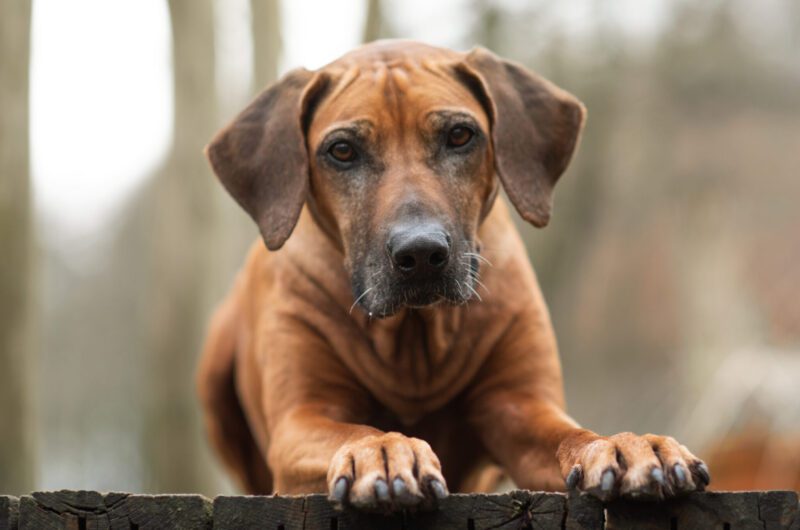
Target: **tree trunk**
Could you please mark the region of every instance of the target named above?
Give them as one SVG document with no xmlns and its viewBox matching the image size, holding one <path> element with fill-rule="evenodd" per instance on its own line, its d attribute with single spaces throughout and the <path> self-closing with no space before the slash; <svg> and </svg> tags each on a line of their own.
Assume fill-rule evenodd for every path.
<svg viewBox="0 0 800 530">
<path fill-rule="evenodd" d="M 149 195 L 152 210 L 148 242 L 150 295 L 148 299 L 148 375 L 151 379 L 152 390 L 147 397 L 144 446 L 147 460 L 151 466 L 147 489 L 162 492 L 208 491 L 209 487 L 209 462 L 204 461 L 205 446 L 194 389 L 194 371 L 209 313 L 208 274 L 211 265 L 216 215 L 213 196 L 218 190 L 202 152 L 217 126 L 217 107 L 214 74 L 213 0 L 169 0 L 173 40 L 174 89 L 175 121 L 173 150 L 165 167 L 157 177 Z"/>
<path fill-rule="evenodd" d="M 378 39 L 386 37 L 385 32 L 383 30 L 384 23 L 381 2 L 381 0 L 367 0 L 367 12 L 362 36 L 362 40 L 364 43 L 368 43 Z"/>
<path fill-rule="evenodd" d="M 210 299 L 214 303 L 218 303 L 228 290 L 235 272 L 240 269 L 248 249 L 252 243 L 260 237 L 253 221 L 219 184 L 215 184 L 214 197 L 217 219 L 215 227 L 216 237 L 214 243 L 215 252 L 212 263 L 213 269 L 209 271 L 210 278 L 208 283 Z M 278 75 L 278 65 L 281 54 L 281 37 L 280 4 L 279 0 L 251 0 L 251 28 L 253 51 L 253 68 L 252 84 L 246 92 L 246 97 L 240 101 L 234 101 L 232 115 L 225 115 L 222 121 L 227 122 L 242 109 L 259 93 L 276 80 Z"/>
<path fill-rule="evenodd" d="M 34 459 L 31 368 L 34 356 L 32 333 L 32 232 L 30 196 L 28 127 L 28 93 L 31 8 L 28 1 L 0 0 L 0 125 L 0 240 L 3 246 L 3 263 L 0 269 L 0 427 L 0 493 L 25 493 L 34 488 Z"/>
<path fill-rule="evenodd" d="M 253 55 L 254 60 L 253 77 L 256 93 L 276 80 L 282 45 L 280 10 L 279 0 L 251 0 L 251 11 L 253 43 L 254 50 Z"/>
</svg>

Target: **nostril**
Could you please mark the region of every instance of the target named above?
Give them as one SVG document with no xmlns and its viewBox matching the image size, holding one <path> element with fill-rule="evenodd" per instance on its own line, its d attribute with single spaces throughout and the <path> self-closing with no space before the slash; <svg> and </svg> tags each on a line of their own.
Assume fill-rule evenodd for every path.
<svg viewBox="0 0 800 530">
<path fill-rule="evenodd" d="M 413 270 L 416 265 L 416 261 L 412 254 L 406 254 L 398 257 L 396 262 L 398 267 L 402 270 L 407 272 Z"/>
<path fill-rule="evenodd" d="M 429 257 L 428 261 L 430 265 L 438 268 L 444 265 L 446 261 L 446 255 L 442 252 L 437 251 L 432 253 Z"/>
</svg>

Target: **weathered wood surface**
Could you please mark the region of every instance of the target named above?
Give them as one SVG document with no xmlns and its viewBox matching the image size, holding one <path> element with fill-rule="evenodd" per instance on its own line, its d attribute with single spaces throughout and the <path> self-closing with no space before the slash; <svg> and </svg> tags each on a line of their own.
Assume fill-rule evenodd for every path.
<svg viewBox="0 0 800 530">
<path fill-rule="evenodd" d="M 83 530 L 212 529 L 217 530 L 262 529 L 271 530 L 424 529 L 493 530 L 533 529 L 585 530 L 600 529 L 674 530 L 711 529 L 727 530 L 750 529 L 770 530 L 777 529 L 800 530 L 800 513 L 797 494 L 793 492 L 700 493 L 667 502 L 619 501 L 604 506 L 592 497 L 521 491 L 495 495 L 451 495 L 433 511 L 390 515 L 366 514 L 350 510 L 337 510 L 321 495 L 289 497 L 219 496 L 213 502 L 198 495 L 136 495 L 124 493 L 103 494 L 89 491 L 35 492 L 20 499 L 0 496 L 0 530 L 39 530 L 58 529 Z"/>
<path fill-rule="evenodd" d="M 79 530 L 107 530 L 168 529 L 172 528 L 189 529 L 211 528 L 211 502 L 199 495 L 133 495 L 125 493 L 109 493 L 105 494 L 89 491 L 59 491 L 34 493 L 20 499 L 19 507 L 18 530 L 43 530 L 56 529 Z"/>
<path fill-rule="evenodd" d="M 332 529 L 343 530 L 369 528 L 392 530 L 411 529 L 448 529 L 466 530 L 495 529 L 499 530 L 524 528 L 586 530 L 603 528 L 603 509 L 599 502 L 591 498 L 577 497 L 568 500 L 566 495 L 515 491 L 501 495 L 452 495 L 441 502 L 437 510 L 388 516 L 377 514 L 365 514 L 350 510 L 335 510 L 323 495 L 277 498 L 253 497 L 218 497 L 214 502 L 214 529 L 224 530 L 241 529 Z"/>
<path fill-rule="evenodd" d="M 0 496 L 0 530 L 9 530 L 17 528 L 19 500 L 17 498 L 8 496 Z"/>
<path fill-rule="evenodd" d="M 800 528 L 800 517 L 798 513 L 798 497 L 795 492 L 772 491 L 766 492 L 716 493 L 693 494 L 683 499 L 669 501 L 650 506 L 642 503 L 622 502 L 611 503 L 607 507 L 607 529 L 634 529 L 649 530 L 677 528 L 683 530 L 697 530 L 713 528 L 726 529 L 752 529 L 773 530 L 790 528 L 794 530 Z"/>
</svg>

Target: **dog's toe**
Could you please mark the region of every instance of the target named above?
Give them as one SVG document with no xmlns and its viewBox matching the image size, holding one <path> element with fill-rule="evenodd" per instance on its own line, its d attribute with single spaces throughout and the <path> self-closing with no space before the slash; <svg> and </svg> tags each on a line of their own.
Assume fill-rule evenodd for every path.
<svg viewBox="0 0 800 530">
<path fill-rule="evenodd" d="M 410 508 L 434 506 L 437 500 L 447 496 L 447 490 L 438 459 L 426 442 L 396 433 L 388 433 L 383 435 L 371 436 L 343 445 L 333 459 L 328 473 L 329 497 L 335 503 L 371 511 L 393 511 Z"/>
<path fill-rule="evenodd" d="M 672 437 L 647 434 L 643 438 L 648 440 L 661 462 L 662 467 L 665 471 L 668 493 L 675 495 L 697 491 L 702 491 L 710 482 L 710 475 L 706 464 L 689 451 L 686 447 Z"/>
</svg>

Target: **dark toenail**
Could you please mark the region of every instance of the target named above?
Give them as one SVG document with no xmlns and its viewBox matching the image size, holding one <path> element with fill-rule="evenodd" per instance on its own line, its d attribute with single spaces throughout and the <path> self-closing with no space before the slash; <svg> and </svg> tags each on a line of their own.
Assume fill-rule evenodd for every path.
<svg viewBox="0 0 800 530">
<path fill-rule="evenodd" d="M 703 482 L 707 485 L 709 484 L 711 479 L 709 471 L 707 466 L 704 462 L 700 462 L 697 466 L 697 471 L 701 478 Z"/>
<path fill-rule="evenodd" d="M 429 486 L 432 491 L 434 495 L 437 499 L 444 499 L 447 495 L 447 491 L 444 485 L 437 479 L 432 479 L 429 484 Z"/>
<path fill-rule="evenodd" d="M 664 475 L 662 469 L 658 468 L 654 468 L 651 472 L 651 476 L 654 481 L 663 486 L 665 484 Z"/>
<path fill-rule="evenodd" d="M 389 489 L 388 485 L 384 479 L 377 479 L 374 486 L 376 497 L 381 501 L 387 502 L 391 500 Z"/>
<path fill-rule="evenodd" d="M 566 487 L 571 490 L 576 488 L 581 478 L 581 466 L 577 464 L 573 466 L 566 479 Z"/>
<path fill-rule="evenodd" d="M 408 488 L 404 480 L 400 477 L 396 477 L 393 481 L 393 488 L 395 496 L 403 496 L 408 494 Z"/>
<path fill-rule="evenodd" d="M 673 470 L 674 468 L 674 473 L 677 484 L 681 487 L 685 486 L 687 482 L 686 469 L 680 464 L 675 464 Z"/>
<path fill-rule="evenodd" d="M 614 485 L 615 479 L 615 472 L 611 469 L 607 469 L 603 474 L 601 480 L 601 491 L 606 492 L 610 492 Z"/>
<path fill-rule="evenodd" d="M 342 503 L 346 495 L 348 487 L 348 479 L 345 477 L 340 477 L 335 483 L 333 490 L 331 494 L 331 501 Z"/>
</svg>

